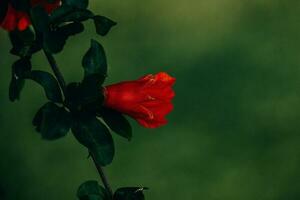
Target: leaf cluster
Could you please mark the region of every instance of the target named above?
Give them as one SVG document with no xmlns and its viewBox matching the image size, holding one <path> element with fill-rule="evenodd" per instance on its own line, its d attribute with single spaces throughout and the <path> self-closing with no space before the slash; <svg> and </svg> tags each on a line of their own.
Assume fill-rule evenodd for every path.
<svg viewBox="0 0 300 200">
<path fill-rule="evenodd" d="M 143 187 L 123 187 L 116 190 L 112 198 L 110 197 L 108 191 L 107 193 L 106 189 L 101 186 L 96 181 L 90 180 L 92 181 L 87 181 L 80 185 L 80 186 L 77 191 L 77 196 L 79 200 L 112 200 L 110 199 L 117 200 L 144 200 L 145 198 L 143 192 L 149 188 Z"/>
<path fill-rule="evenodd" d="M 68 38 L 84 31 L 84 21 L 89 20 L 93 20 L 95 25 L 96 33 L 104 37 L 116 23 L 108 18 L 103 16 L 93 14 L 88 8 L 88 0 L 63 0 L 61 6 L 54 10 L 49 14 L 40 6 L 29 8 L 27 0 L 20 0 L 13 2 L 13 6 L 17 9 L 26 11 L 29 15 L 33 25 L 24 31 L 20 31 L 16 30 L 9 33 L 12 46 L 11 53 L 19 57 L 17 61 L 12 65 L 12 72 L 9 90 L 9 97 L 11 101 L 19 100 L 26 81 L 29 80 L 36 82 L 43 88 L 48 101 L 37 112 L 33 120 L 33 124 L 36 130 L 40 134 L 43 139 L 50 140 L 58 139 L 66 135 L 71 130 L 80 143 L 88 148 L 88 152 L 92 155 L 98 164 L 104 166 L 110 164 L 113 159 L 115 150 L 113 140 L 110 131 L 111 130 L 128 139 L 131 139 L 131 126 L 122 114 L 112 110 L 106 109 L 102 106 L 104 99 L 102 84 L 107 76 L 107 62 L 105 52 L 103 46 L 97 41 L 92 38 L 90 47 L 87 51 L 82 60 L 82 66 L 84 71 L 84 75 L 82 81 L 69 83 L 66 88 L 49 72 L 32 69 L 31 58 L 35 53 L 41 50 L 47 55 L 55 54 L 62 51 Z M 3 6 L 0 11 L 4 11 Z M 5 6 L 4 1 L 1 4 Z M 112 120 L 115 116 L 116 120 Z M 49 0 L 50 3 L 54 1 Z"/>
</svg>

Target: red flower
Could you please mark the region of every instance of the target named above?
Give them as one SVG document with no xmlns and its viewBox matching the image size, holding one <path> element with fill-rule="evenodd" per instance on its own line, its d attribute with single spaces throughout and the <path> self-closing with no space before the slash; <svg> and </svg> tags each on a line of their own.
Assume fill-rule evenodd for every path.
<svg viewBox="0 0 300 200">
<path fill-rule="evenodd" d="M 175 82 L 175 78 L 172 77 L 166 73 L 162 72 L 155 75 L 150 74 L 134 81 L 128 81 L 115 84 L 107 86 L 104 90 L 105 94 L 105 99 L 104 106 L 114 109 L 130 116 L 137 120 L 139 124 L 145 127 L 150 128 L 154 128 L 158 127 L 167 123 L 165 116 L 173 109 L 173 105 L 171 101 L 175 94 L 172 87 Z"/>
<path fill-rule="evenodd" d="M 8 4 L 6 14 L 4 18 L 0 23 L 0 27 L 7 30 L 8 31 L 12 31 L 18 28 L 18 30 L 22 31 L 28 28 L 28 27 L 31 23 L 28 14 L 23 11 L 19 11 L 14 8 L 9 2 Z M 31 0 L 31 5 L 34 6 L 40 5 L 44 8 L 47 13 L 49 13 L 60 5 L 60 0 L 57 0 L 53 3 L 48 3 L 47 0 Z"/>
</svg>

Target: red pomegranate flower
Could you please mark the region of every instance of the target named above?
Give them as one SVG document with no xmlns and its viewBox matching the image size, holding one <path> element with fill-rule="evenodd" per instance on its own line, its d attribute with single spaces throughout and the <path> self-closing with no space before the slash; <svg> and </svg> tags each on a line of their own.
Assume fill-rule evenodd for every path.
<svg viewBox="0 0 300 200">
<path fill-rule="evenodd" d="M 11 3 L 8 2 L 6 14 L 2 21 L 0 23 L 0 27 L 7 30 L 8 31 L 12 31 L 18 28 L 18 30 L 22 31 L 28 28 L 28 27 L 31 23 L 28 14 L 23 11 L 19 11 L 14 8 Z M 41 5 L 45 10 L 45 11 L 49 13 L 60 5 L 60 0 L 57 0 L 53 3 L 48 3 L 47 0 L 31 0 L 31 5 L 34 6 Z"/>
<path fill-rule="evenodd" d="M 147 128 L 155 128 L 163 125 L 167 123 L 165 116 L 173 109 L 173 105 L 171 101 L 175 95 L 174 91 L 172 89 L 173 84 L 175 83 L 175 79 L 166 73 L 162 72 L 155 75 L 150 74 L 134 81 L 127 81 L 111 85 L 105 87 L 104 91 L 105 95 L 105 101 L 104 106 L 108 107 L 128 115 L 137 120 L 138 123 Z"/>
</svg>

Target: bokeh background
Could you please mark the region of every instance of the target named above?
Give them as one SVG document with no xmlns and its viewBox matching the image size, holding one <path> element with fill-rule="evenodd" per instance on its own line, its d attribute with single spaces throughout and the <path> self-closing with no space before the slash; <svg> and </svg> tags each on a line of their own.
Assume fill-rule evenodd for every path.
<svg viewBox="0 0 300 200">
<path fill-rule="evenodd" d="M 90 37 L 99 40 L 105 47 L 110 65 L 108 83 L 137 78 L 145 74 L 166 71 L 177 78 L 175 105 L 175 109 L 169 117 L 169 125 L 158 129 L 150 130 L 141 127 L 131 120 L 134 128 L 134 136 L 131 142 L 114 135 L 116 146 L 116 155 L 113 164 L 106 171 L 113 188 L 125 186 L 147 186 L 151 189 L 145 193 L 148 200 L 168 199 L 173 200 L 192 199 L 215 200 L 296 200 L 300 199 L 300 57 L 300 0 L 187 0 L 183 1 L 161 0 L 142 1 L 138 0 L 127 1 L 117 0 L 91 0 L 90 7 L 93 11 L 114 19 L 118 24 L 105 39 L 96 35 L 92 22 L 86 23 L 86 32 L 68 40 L 65 51 L 55 56 L 68 82 L 75 81 L 82 78 L 81 58 L 89 47 Z M 71 134 L 60 140 L 51 142 L 42 140 L 31 124 L 32 118 L 37 110 L 46 100 L 42 89 L 34 83 L 28 81 L 19 102 L 11 103 L 8 99 L 8 88 L 10 77 L 10 66 L 16 58 L 8 53 L 11 47 L 6 32 L 0 30 L 0 69 L 0 196 L 6 196 L 6 199 L 39 200 L 75 199 L 76 188 L 85 180 L 99 179 L 93 164 L 87 157 L 87 150 L 77 143 Z M 33 68 L 49 70 L 49 66 L 41 53 L 33 57 Z"/>
</svg>

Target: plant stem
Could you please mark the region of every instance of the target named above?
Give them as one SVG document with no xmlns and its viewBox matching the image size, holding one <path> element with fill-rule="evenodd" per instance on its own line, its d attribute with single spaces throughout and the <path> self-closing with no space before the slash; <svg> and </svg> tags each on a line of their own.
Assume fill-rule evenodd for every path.
<svg viewBox="0 0 300 200">
<path fill-rule="evenodd" d="M 58 67 L 55 59 L 52 54 L 43 49 L 43 51 L 56 77 L 62 90 L 65 96 L 66 88 L 66 84 L 61 72 L 60 71 Z"/>
<path fill-rule="evenodd" d="M 90 154 L 93 160 L 98 172 L 105 187 L 108 193 L 109 197 L 109 199 L 113 200 L 111 199 L 113 199 L 113 192 L 109 183 L 108 182 L 107 178 L 104 172 L 104 170 L 101 166 L 96 163 L 95 159 L 92 154 Z"/>
<path fill-rule="evenodd" d="M 45 55 L 56 77 L 63 92 L 63 93 L 65 97 L 66 89 L 66 83 L 63 76 L 58 67 L 55 59 L 52 54 L 48 52 L 43 49 Z M 91 153 L 91 156 L 99 174 L 102 181 L 109 195 L 109 198 L 112 200 L 113 196 L 113 193 L 111 188 L 109 184 L 103 169 L 100 165 L 97 164 L 94 158 Z"/>
</svg>

